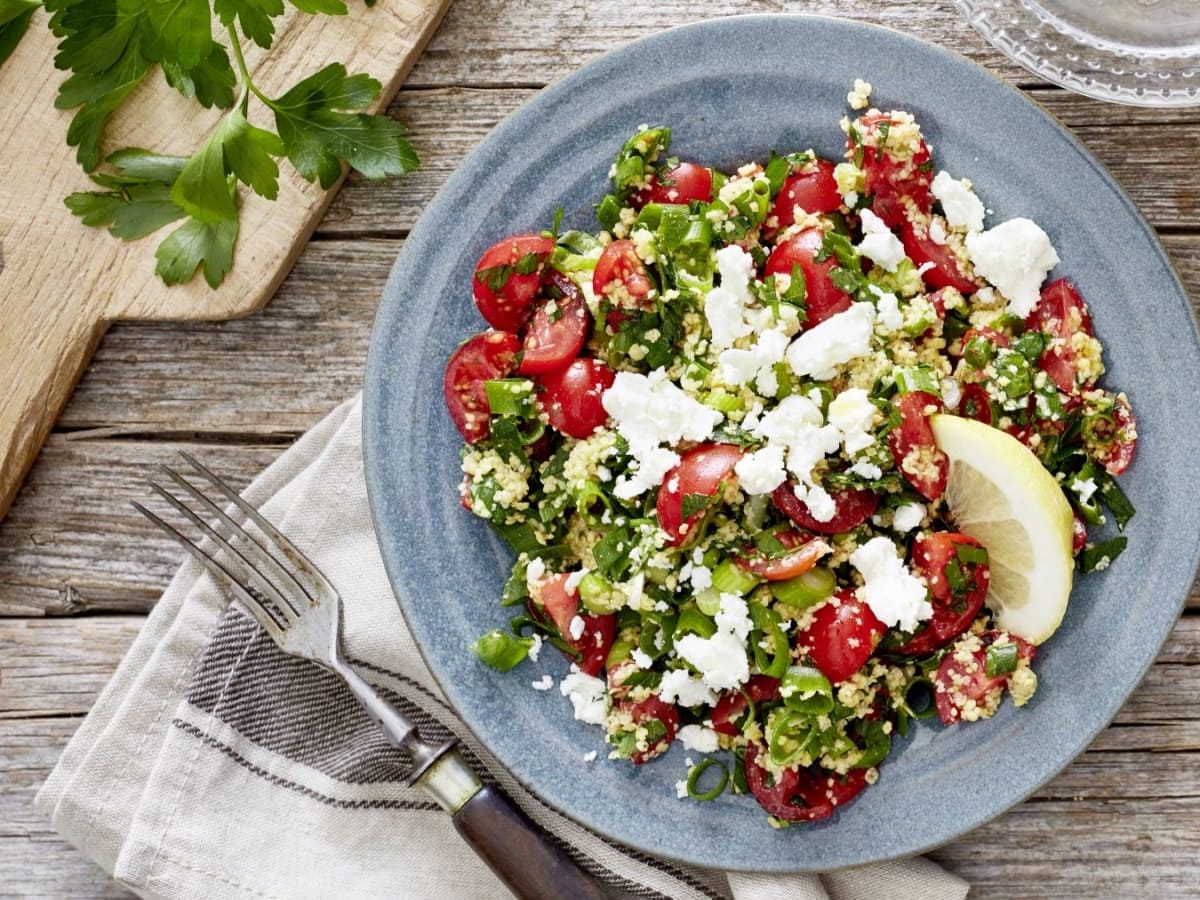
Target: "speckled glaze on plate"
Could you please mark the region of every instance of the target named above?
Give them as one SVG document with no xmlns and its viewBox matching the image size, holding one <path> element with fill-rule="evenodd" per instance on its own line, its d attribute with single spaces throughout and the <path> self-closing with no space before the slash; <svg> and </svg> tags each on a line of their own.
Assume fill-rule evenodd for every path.
<svg viewBox="0 0 1200 900">
<path fill-rule="evenodd" d="M 603 57 L 540 93 L 492 132 L 451 177 L 408 238 L 383 295 L 367 364 L 364 436 L 368 488 L 382 553 L 409 626 L 430 668 L 463 719 L 513 774 L 553 806 L 596 831 L 643 850 L 706 866 L 759 871 L 825 870 L 913 854 L 947 842 L 1005 811 L 1060 771 L 1110 721 L 1152 662 L 1178 614 L 1196 568 L 1194 537 L 1200 530 L 1200 479 L 1188 476 L 1200 451 L 1200 414 L 1190 399 L 1200 379 L 1200 348 L 1187 298 L 1149 226 L 1103 168 L 1068 132 L 1023 95 L 956 54 L 886 29 L 819 17 L 777 15 L 727 18 L 665 31 Z M 723 167 L 811 145 L 824 157 L 840 157 L 845 95 L 857 76 L 871 81 L 876 105 L 910 109 L 922 124 L 939 166 L 972 179 L 995 223 L 1020 214 L 1034 218 L 1047 230 L 1064 261 L 1056 273 L 1073 277 L 1092 307 L 1109 366 L 1108 382 L 1127 391 L 1142 423 L 1138 458 L 1121 482 L 1139 510 L 1128 530 L 1130 549 L 1110 569 L 1079 582 L 1063 625 L 1038 656 L 1041 687 L 1032 703 L 1020 712 L 1007 703 L 993 720 L 949 729 L 923 723 L 898 744 L 876 784 L 828 822 L 775 831 L 751 797 L 726 795 L 708 804 L 678 801 L 673 787 L 686 770 L 681 746 L 642 768 L 604 759 L 601 729 L 574 721 L 566 698 L 529 687 L 545 671 L 561 678 L 566 663 L 548 647 L 541 660 L 501 675 L 480 664 L 466 647 L 481 631 L 505 625 L 511 613 L 497 602 L 512 557 L 484 522 L 460 509 L 457 494 L 460 440 L 442 406 L 441 381 L 445 361 L 458 342 L 486 327 L 472 304 L 469 279 L 482 250 L 507 234 L 544 228 L 561 204 L 568 226 L 593 228 L 590 205 L 606 191 L 606 174 L 616 149 L 641 122 L 673 126 L 673 154 Z"/>
</svg>

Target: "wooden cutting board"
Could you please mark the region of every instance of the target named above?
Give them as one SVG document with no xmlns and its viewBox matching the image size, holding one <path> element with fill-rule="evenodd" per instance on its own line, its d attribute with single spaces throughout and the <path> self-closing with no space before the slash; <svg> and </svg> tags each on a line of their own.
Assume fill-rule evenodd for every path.
<svg viewBox="0 0 1200 900">
<path fill-rule="evenodd" d="M 109 323 L 119 320 L 217 320 L 248 314 L 264 306 L 283 280 L 334 195 L 302 180 L 285 160 L 281 162 L 279 199 L 272 203 L 242 189 L 241 224 L 232 270 L 218 289 L 209 289 L 200 273 L 188 284 L 168 288 L 154 275 L 156 246 L 174 225 L 138 242 L 124 243 L 103 230 L 85 227 L 63 205 L 68 193 L 93 188 L 64 139 L 72 113 L 54 109 L 54 97 L 66 74 L 53 68 L 56 43 L 40 10 L 20 46 L 0 69 L 0 309 L 0 518 L 7 511 L 24 477 Z M 292 10 L 278 20 L 274 49 L 265 52 L 246 41 L 247 60 L 256 82 L 268 95 L 278 95 L 299 80 L 331 62 L 343 61 L 349 72 L 368 72 L 384 84 L 374 111 L 387 107 L 451 0 L 379 0 L 373 9 L 352 0 L 348 17 L 308 16 Z M 222 115 L 181 97 L 152 71 L 107 128 L 105 152 L 131 145 L 179 155 L 192 153 Z M 250 120 L 270 128 L 271 118 L 257 101 L 251 101 Z"/>
</svg>

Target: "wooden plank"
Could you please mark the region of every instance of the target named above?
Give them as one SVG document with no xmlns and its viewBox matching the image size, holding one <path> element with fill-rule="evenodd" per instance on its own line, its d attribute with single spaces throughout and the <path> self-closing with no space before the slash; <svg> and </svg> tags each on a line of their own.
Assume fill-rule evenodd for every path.
<svg viewBox="0 0 1200 900">
<path fill-rule="evenodd" d="M 319 235 L 404 234 L 411 228 L 429 200 L 463 158 L 498 123 L 537 92 L 526 88 L 484 89 L 458 87 L 430 89 L 407 87 L 398 95 L 391 112 L 409 127 L 410 137 L 424 161 L 421 171 L 377 185 L 351 175 L 318 228 Z M 1132 112 L 1056 90 L 1041 90 L 1033 95 L 1052 113 L 1060 117 L 1110 170 L 1156 227 L 1195 228 L 1200 224 L 1200 171 L 1195 167 L 1193 147 L 1200 143 L 1200 113 Z M 1127 121 L 1137 124 L 1137 140 L 1131 140 Z"/>
<path fill-rule="evenodd" d="M 49 619 L 0 619 L 0 659 L 3 665 L 3 681 L 0 685 L 0 720 L 45 716 L 79 715 L 86 713 L 128 649 L 144 621 L 144 616 L 89 616 L 66 621 Z"/>
<path fill-rule="evenodd" d="M 1187 763 L 1198 755 L 1088 752 L 1031 800 L 989 825 L 937 851 L 933 856 L 974 883 L 976 897 L 1098 896 L 1131 884 L 1153 883 L 1161 886 L 1165 896 L 1183 896 L 1182 889 L 1200 876 L 1200 861 L 1195 853 L 1194 817 L 1200 812 L 1200 768 Z M 62 865 L 64 884 L 99 891 L 105 883 L 78 854 L 54 839 L 45 821 L 31 807 L 32 798 L 80 721 L 77 717 L 0 721 L 0 777 L 7 788 L 0 796 L 0 880 L 8 890 L 21 883 L 20 895 L 56 893 L 47 866 Z M 5 871 L 5 859 L 28 862 L 24 874 Z M 1107 824 L 1119 818 L 1119 829 Z"/>
<path fill-rule="evenodd" d="M 70 441 L 56 435 L 47 445 L 7 520 L 0 527 L 0 615 L 66 615 L 97 611 L 146 611 L 154 604 L 184 554 L 126 503 L 126 499 L 148 495 L 143 479 L 160 463 L 178 461 L 177 450 L 188 446 L 240 488 L 284 450 L 285 446 L 193 444 L 186 442 Z"/>
<path fill-rule="evenodd" d="M 586 0 L 563 0 L 550 5 L 526 1 L 499 3 L 489 0 L 455 0 L 439 30 L 412 71 L 407 83 L 422 86 L 469 85 L 473 86 L 544 85 L 610 50 L 669 27 L 701 20 L 740 14 L 791 12 L 836 16 L 890 27 L 958 51 L 1017 84 L 1041 83 L 1038 78 L 994 50 L 947 0 L 889 0 L 867 4 L 858 0 L 809 0 L 803 3 L 786 3 L 781 0 L 712 0 L 701 5 L 681 0 L 631 0 L 618 6 Z"/>
</svg>

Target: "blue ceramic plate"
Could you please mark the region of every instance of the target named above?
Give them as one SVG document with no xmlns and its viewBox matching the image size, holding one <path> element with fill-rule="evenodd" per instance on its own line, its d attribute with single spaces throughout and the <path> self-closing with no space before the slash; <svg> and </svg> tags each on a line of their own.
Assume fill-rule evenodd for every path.
<svg viewBox="0 0 1200 900">
<path fill-rule="evenodd" d="M 1151 229 L 1105 170 L 1067 131 L 1026 97 L 960 56 L 892 31 L 834 19 L 778 15 L 729 18 L 666 31 L 605 56 L 544 91 L 493 131 L 450 178 L 410 236 L 392 272 L 376 322 L 366 374 L 365 443 L 368 486 L 382 553 L 408 623 L 433 673 L 464 720 L 515 776 L 555 807 L 596 831 L 643 850 L 706 866 L 765 871 L 818 871 L 922 852 L 972 830 L 1020 801 L 1066 766 L 1114 716 L 1155 657 L 1179 612 L 1196 568 L 1192 538 L 1200 529 L 1200 480 L 1188 476 L 1200 454 L 1200 419 L 1190 398 L 1200 380 L 1200 350 L 1188 301 Z M 604 759 L 600 729 L 575 722 L 566 699 L 529 688 L 541 672 L 565 673 L 560 657 L 499 675 L 469 654 L 471 640 L 512 615 L 497 603 L 512 557 L 487 526 L 458 507 L 460 440 L 442 406 L 443 365 L 458 342 L 486 327 L 472 304 L 469 278 L 483 249 L 510 233 L 542 229 L 562 205 L 568 226 L 592 229 L 591 204 L 604 194 L 613 153 L 641 122 L 673 126 L 673 154 L 721 167 L 811 146 L 826 158 L 840 157 L 846 93 L 857 76 L 873 83 L 875 105 L 910 109 L 922 125 L 940 166 L 972 180 L 996 222 L 1022 214 L 1044 226 L 1064 261 L 1057 273 L 1072 277 L 1090 303 L 1107 352 L 1108 383 L 1128 391 L 1142 425 L 1138 457 L 1122 483 L 1140 511 L 1128 529 L 1129 550 L 1110 570 L 1079 582 L 1063 625 L 1037 658 L 1041 686 L 1033 703 L 1019 712 L 1008 702 L 994 719 L 947 731 L 924 724 L 887 760 L 878 783 L 829 822 L 775 831 L 752 798 L 727 795 L 707 804 L 677 801 L 673 784 L 686 774 L 681 747 L 643 768 Z M 600 760 L 587 764 L 583 755 L 601 748 Z"/>
</svg>

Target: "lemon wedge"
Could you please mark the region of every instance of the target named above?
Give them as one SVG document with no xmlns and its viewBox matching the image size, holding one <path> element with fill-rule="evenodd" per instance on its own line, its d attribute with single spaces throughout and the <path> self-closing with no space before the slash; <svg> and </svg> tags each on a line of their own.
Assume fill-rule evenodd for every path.
<svg viewBox="0 0 1200 900">
<path fill-rule="evenodd" d="M 1058 482 L 1023 444 L 1005 432 L 970 419 L 944 414 L 931 417 L 931 424 L 938 446 L 951 460 L 945 499 L 956 528 L 980 541 L 988 549 L 990 576 L 987 604 L 993 612 L 996 626 L 1035 644 L 1043 643 L 1059 626 L 1067 608 L 1073 579 L 1072 533 L 1073 513 Z"/>
</svg>

